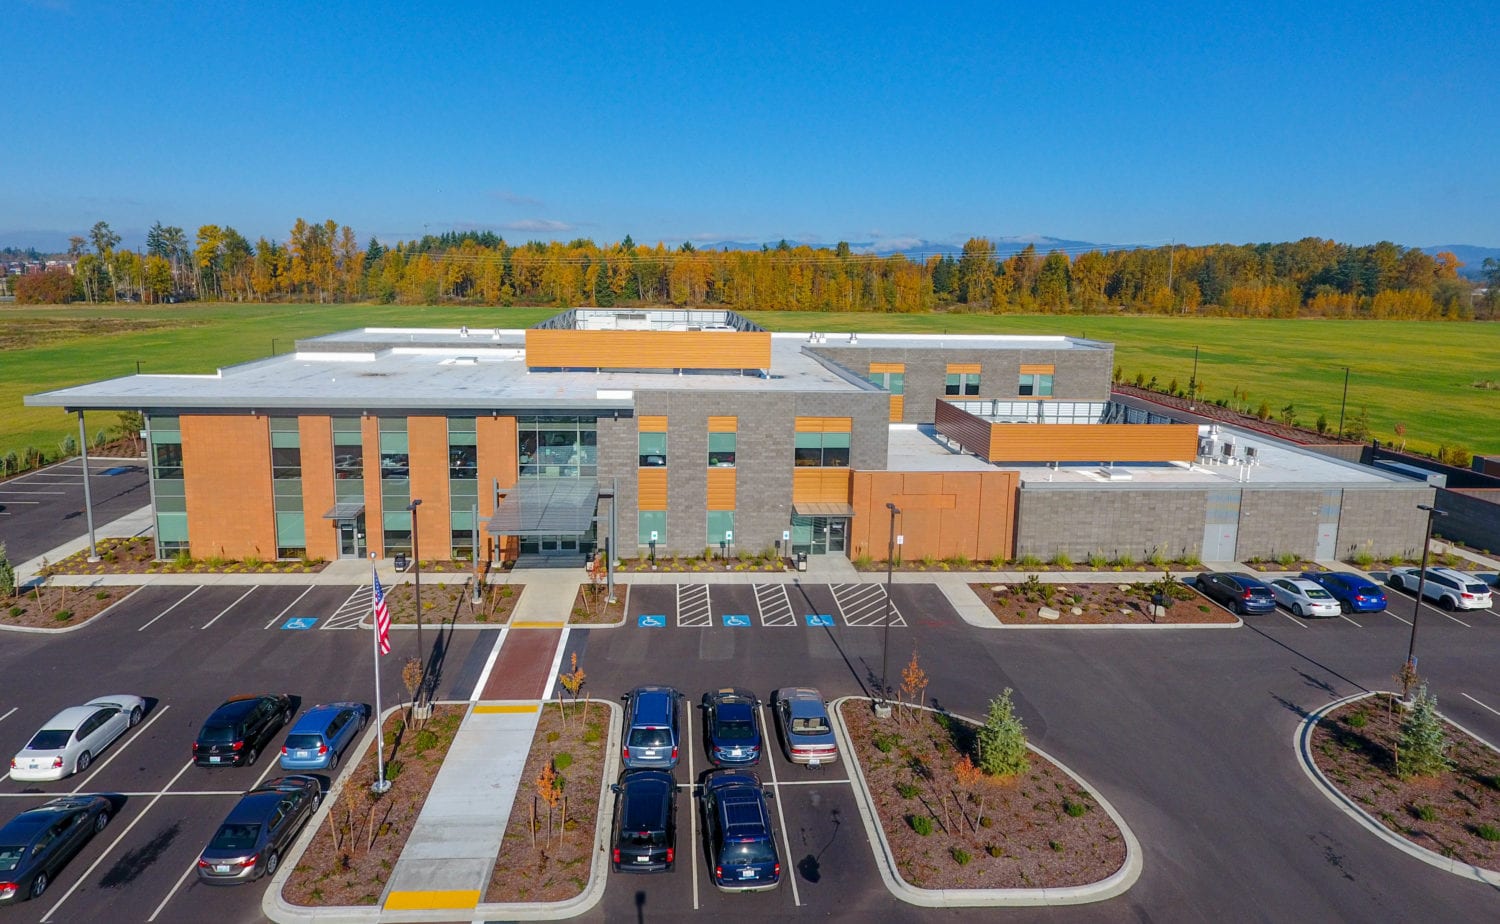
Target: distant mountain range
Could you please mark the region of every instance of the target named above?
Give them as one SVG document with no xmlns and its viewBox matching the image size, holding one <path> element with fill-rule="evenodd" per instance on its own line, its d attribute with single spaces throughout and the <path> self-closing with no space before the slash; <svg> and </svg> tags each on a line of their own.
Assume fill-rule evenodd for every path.
<svg viewBox="0 0 1500 924">
<path fill-rule="evenodd" d="M 1055 238 L 1042 235 L 990 237 L 999 258 L 1006 258 L 1033 245 L 1041 255 L 1057 249 L 1072 255 L 1092 250 L 1106 251 L 1132 249 L 1141 245 L 1114 245 Z M 930 256 L 959 256 L 962 252 L 962 245 L 907 238 L 884 241 L 847 242 L 853 252 L 883 256 L 901 255 L 911 259 L 920 260 Z M 757 243 L 734 241 L 718 241 L 703 243 L 694 242 L 694 246 L 701 250 L 759 250 L 763 247 L 773 249 L 780 245 L 780 240 Z M 836 245 L 823 242 L 801 241 L 788 239 L 786 243 L 793 247 L 803 246 L 832 249 Z"/>
<path fill-rule="evenodd" d="M 1459 271 L 1460 275 L 1474 279 L 1481 278 L 1483 261 L 1488 257 L 1500 261 L 1500 248 L 1458 244 L 1436 245 L 1421 248 L 1422 252 L 1431 255 L 1446 251 L 1454 254 L 1463 265 Z"/>
</svg>

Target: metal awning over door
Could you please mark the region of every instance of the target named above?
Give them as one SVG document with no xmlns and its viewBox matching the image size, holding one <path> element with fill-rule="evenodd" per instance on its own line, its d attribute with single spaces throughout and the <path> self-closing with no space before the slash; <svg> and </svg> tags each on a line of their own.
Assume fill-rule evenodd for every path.
<svg viewBox="0 0 1500 924">
<path fill-rule="evenodd" d="M 495 513 L 487 520 L 486 529 L 490 534 L 512 536 L 555 536 L 587 533 L 593 525 L 598 498 L 598 485 L 596 479 L 560 478 L 527 479 L 506 491 L 498 502 Z"/>
</svg>

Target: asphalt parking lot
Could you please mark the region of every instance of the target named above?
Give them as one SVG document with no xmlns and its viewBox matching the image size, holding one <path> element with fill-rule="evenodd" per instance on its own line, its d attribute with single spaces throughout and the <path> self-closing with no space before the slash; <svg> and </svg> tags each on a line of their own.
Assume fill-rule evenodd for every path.
<svg viewBox="0 0 1500 924">
<path fill-rule="evenodd" d="M 1130 893 L 1099 906 L 999 911 L 921 909 L 898 902 L 882 885 L 855 806 L 846 760 L 815 770 L 791 765 L 771 746 L 758 771 L 769 787 L 786 879 L 773 893 L 721 894 L 709 883 L 690 786 L 706 768 L 697 703 L 703 692 L 729 685 L 749 687 L 766 701 L 778 686 L 813 685 L 829 699 L 875 689 L 885 649 L 883 585 L 714 585 L 633 585 L 624 627 L 570 629 L 567 650 L 577 652 L 593 696 L 613 698 L 640 683 L 670 683 L 688 695 L 691 739 L 679 771 L 679 863 L 671 875 L 609 875 L 604 900 L 582 918 L 595 921 L 814 916 L 833 919 L 1114 921 L 1121 920 L 1469 920 L 1496 900 L 1492 889 L 1429 868 L 1365 834 L 1314 790 L 1295 763 L 1291 738 L 1304 712 L 1360 689 L 1390 689 L 1406 651 L 1414 600 L 1392 590 L 1389 612 L 1307 622 L 1280 612 L 1248 617 L 1243 629 L 978 630 L 963 623 L 931 584 L 895 584 L 892 593 L 889 671 L 894 681 L 915 647 L 930 678 L 928 701 L 976 717 L 1003 687 L 1012 687 L 1032 740 L 1084 776 L 1114 804 L 1144 843 L 1145 872 Z M 270 754 L 255 768 L 206 769 L 189 766 L 188 746 L 203 718 L 228 695 L 264 689 L 293 693 L 303 706 L 336 699 L 372 700 L 369 634 L 354 630 L 370 606 L 368 586 L 147 586 L 84 630 L 48 637 L 7 633 L 0 649 L 0 751 L 16 752 L 40 723 L 65 706 L 119 691 L 155 700 L 143 723 L 109 748 L 86 774 L 56 783 L 0 782 L 0 813 L 7 817 L 59 793 L 110 792 L 121 805 L 111 825 L 65 868 L 41 900 L 3 912 L 17 921 L 259 921 L 263 883 L 221 890 L 196 884 L 191 864 L 239 793 L 278 771 Z M 1450 716 L 1494 742 L 1500 737 L 1500 612 L 1452 613 L 1421 607 L 1418 663 Z M 426 633 L 444 653 L 438 697 L 468 699 L 498 634 L 496 629 L 438 632 Z M 381 668 L 387 706 L 398 696 L 403 657 L 415 653 L 414 632 L 401 630 Z"/>
<path fill-rule="evenodd" d="M 0 482 L 0 541 L 6 544 L 8 558 L 14 563 L 24 562 L 86 533 L 82 472 L 79 460 L 74 459 Z M 96 458 L 89 462 L 95 528 L 151 503 L 144 459 Z"/>
<path fill-rule="evenodd" d="M 243 791 L 281 772 L 271 748 L 253 768 L 201 768 L 191 765 L 189 749 L 203 719 L 229 695 L 266 690 L 294 694 L 299 708 L 337 699 L 373 702 L 370 633 L 352 630 L 368 607 L 369 588 L 340 586 L 156 586 L 143 587 L 96 623 L 75 632 L 50 637 L 6 633 L 0 655 L 0 754 L 15 754 L 41 724 L 62 708 L 110 693 L 135 693 L 154 700 L 142 723 L 101 753 L 87 772 L 52 784 L 0 780 L 0 813 L 6 818 L 69 791 L 113 794 L 119 808 L 111 824 L 68 864 L 40 899 L 1 912 L 11 921 L 259 922 L 264 881 L 226 889 L 199 885 L 192 868 L 199 852 Z M 438 695 L 444 698 L 460 687 L 466 698 L 496 637 L 496 630 L 443 633 L 429 627 L 426 641 L 444 646 L 447 656 Z M 381 661 L 384 706 L 405 695 L 399 675 L 405 656 L 416 654 L 414 632 L 400 631 L 393 636 L 395 652 Z"/>
</svg>

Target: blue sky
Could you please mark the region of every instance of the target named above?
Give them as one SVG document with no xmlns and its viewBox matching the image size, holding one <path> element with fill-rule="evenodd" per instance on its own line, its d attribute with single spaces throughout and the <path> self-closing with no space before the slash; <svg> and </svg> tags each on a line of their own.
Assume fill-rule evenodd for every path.
<svg viewBox="0 0 1500 924">
<path fill-rule="evenodd" d="M 11 0 L 5 19 L 0 175 L 0 244 L 51 244 L 104 219 L 136 245 L 153 220 L 194 230 L 203 223 L 230 224 L 249 237 L 284 239 L 294 218 L 331 219 L 387 241 L 455 228 L 491 228 L 509 239 L 680 240 L 939 241 L 1032 234 L 1110 243 L 1278 241 L 1312 235 L 1359 243 L 1500 245 L 1500 126 L 1492 101 L 1500 79 L 1500 3 L 1380 4 L 897 5 L 826 11 L 819 4 L 655 7 L 634 4 L 118 2 Z"/>
</svg>

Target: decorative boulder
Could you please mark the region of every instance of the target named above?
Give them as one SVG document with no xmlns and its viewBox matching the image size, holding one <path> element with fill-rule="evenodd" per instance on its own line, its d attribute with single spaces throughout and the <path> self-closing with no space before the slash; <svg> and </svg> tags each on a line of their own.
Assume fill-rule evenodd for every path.
<svg viewBox="0 0 1500 924">
<path fill-rule="evenodd" d="M 1051 607 L 1043 606 L 1038 610 L 1038 616 L 1043 619 L 1050 620 L 1056 620 L 1060 618 L 1060 611 Z"/>
</svg>

